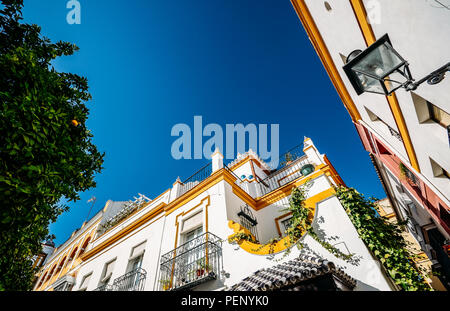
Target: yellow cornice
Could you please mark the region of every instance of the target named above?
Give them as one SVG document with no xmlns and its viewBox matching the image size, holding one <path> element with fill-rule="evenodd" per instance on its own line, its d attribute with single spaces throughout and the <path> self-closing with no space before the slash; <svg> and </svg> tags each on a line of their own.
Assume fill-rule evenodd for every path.
<svg viewBox="0 0 450 311">
<path fill-rule="evenodd" d="M 323 64 L 344 105 L 348 111 L 353 121 L 356 122 L 361 119 L 361 117 L 338 71 L 322 37 L 304 0 L 290 0 L 309 37 L 311 42 Z"/>
<path fill-rule="evenodd" d="M 225 170 L 227 169 L 222 168 L 212 174 L 212 175 L 201 182 L 192 189 L 187 192 L 170 203 L 168 204 L 164 210 L 166 216 L 174 211 L 181 206 L 185 204 L 193 199 L 222 180 L 229 180 L 227 181 L 233 180 L 233 182 L 236 180 L 230 173 Z"/>
<path fill-rule="evenodd" d="M 303 184 L 309 179 L 313 179 L 324 174 L 329 170 L 328 166 L 323 164 L 316 167 L 316 171 L 304 178 L 297 179 L 262 197 L 256 200 L 235 184 L 236 178 L 227 170 L 223 168 L 215 172 L 208 178 L 203 181 L 195 187 L 175 200 L 168 204 L 162 203 L 147 213 L 87 252 L 80 256 L 82 261 L 86 261 L 106 248 L 124 237 L 131 232 L 162 213 L 167 216 L 182 206 L 191 201 L 207 190 L 221 181 L 226 181 L 231 185 L 234 193 L 251 207 L 256 210 L 261 209 L 289 195 L 293 187 Z"/>
<path fill-rule="evenodd" d="M 289 236 L 286 236 L 278 241 L 271 245 L 270 244 L 263 246 L 259 244 L 244 240 L 238 241 L 238 244 L 241 248 L 249 253 L 257 255 L 265 255 L 274 254 L 286 250 L 291 244 Z M 329 188 L 305 200 L 305 207 L 311 211 L 309 216 L 311 220 L 315 217 L 316 207 L 318 203 L 336 194 L 333 188 Z M 243 227 L 241 225 L 230 220 L 228 223 L 229 228 L 231 228 L 234 233 L 228 237 L 229 239 L 235 234 L 241 232 L 248 234 L 250 232 Z M 280 216 L 283 217 L 287 215 L 287 214 Z"/>
<path fill-rule="evenodd" d="M 408 157 L 412 166 L 416 171 L 420 173 L 420 169 L 416 155 L 409 133 L 407 126 L 398 101 L 394 92 L 392 95 L 386 97 L 387 100 L 400 134 L 402 138 Z M 364 4 L 362 0 L 350 0 L 350 2 L 354 12 L 367 46 L 369 46 L 375 42 L 376 38 L 373 30 L 367 19 L 367 13 L 365 9 Z"/>
<path fill-rule="evenodd" d="M 86 252 L 80 257 L 82 261 L 85 261 L 93 256 L 102 250 L 111 245 L 125 236 L 132 231 L 136 229 L 145 223 L 149 220 L 155 217 L 164 211 L 164 208 L 167 204 L 163 202 L 157 206 L 141 217 L 137 219 L 121 230 L 103 242 L 96 246 L 92 249 Z"/>
</svg>

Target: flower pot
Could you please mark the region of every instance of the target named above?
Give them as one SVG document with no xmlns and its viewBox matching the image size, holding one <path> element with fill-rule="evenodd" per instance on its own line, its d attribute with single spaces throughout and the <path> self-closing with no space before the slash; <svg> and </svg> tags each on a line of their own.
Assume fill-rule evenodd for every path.
<svg viewBox="0 0 450 311">
<path fill-rule="evenodd" d="M 197 276 L 199 277 L 203 275 L 204 273 L 204 269 L 198 269 L 197 272 Z"/>
</svg>

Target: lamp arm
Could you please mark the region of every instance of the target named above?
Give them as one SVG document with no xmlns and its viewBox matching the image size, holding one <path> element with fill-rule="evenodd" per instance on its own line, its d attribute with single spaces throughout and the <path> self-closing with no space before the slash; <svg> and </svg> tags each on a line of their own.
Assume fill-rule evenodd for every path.
<svg viewBox="0 0 450 311">
<path fill-rule="evenodd" d="M 427 81 L 428 84 L 433 85 L 438 83 L 442 81 L 445 77 L 446 72 L 450 70 L 450 62 L 445 65 L 434 71 L 428 75 L 421 79 L 416 82 L 411 82 L 404 86 L 409 91 L 417 89 L 417 87 L 423 83 L 423 82 Z"/>
</svg>

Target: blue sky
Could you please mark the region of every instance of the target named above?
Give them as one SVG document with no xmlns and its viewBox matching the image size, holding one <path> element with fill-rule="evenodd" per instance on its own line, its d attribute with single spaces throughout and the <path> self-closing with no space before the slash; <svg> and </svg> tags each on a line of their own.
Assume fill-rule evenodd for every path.
<svg viewBox="0 0 450 311">
<path fill-rule="evenodd" d="M 367 153 L 363 148 L 353 124 L 308 38 L 289 0 L 193 0 L 189 1 L 131 0 L 126 2 L 117 0 L 81 0 L 81 25 L 69 25 L 66 20 L 66 0 L 25 1 L 24 16 L 26 22 L 41 25 L 43 34 L 55 42 L 60 40 L 74 43 L 81 48 L 75 55 L 57 60 L 54 65 L 58 71 L 72 72 L 87 77 L 93 99 L 88 104 L 90 111 L 88 126 L 94 134 L 94 142 L 106 155 L 103 172 L 96 177 L 97 187 L 81 194 L 81 201 L 70 203 L 71 209 L 50 226 L 51 233 L 56 235 L 55 244 L 60 245 L 84 222 L 90 209 L 89 198 L 94 196 L 98 199 L 90 216 L 102 209 L 107 200 L 125 201 L 141 192 L 152 199 L 170 187 L 178 176 L 184 180 L 205 164 L 207 160 L 174 160 L 171 155 L 171 146 L 176 138 L 170 135 L 174 124 L 185 123 L 193 127 L 194 115 L 203 116 L 203 124 L 218 123 L 225 129 L 225 124 L 280 124 L 280 153 L 302 142 L 304 136 L 311 137 L 319 150 L 327 155 L 346 183 L 369 196 L 386 197 Z"/>
</svg>

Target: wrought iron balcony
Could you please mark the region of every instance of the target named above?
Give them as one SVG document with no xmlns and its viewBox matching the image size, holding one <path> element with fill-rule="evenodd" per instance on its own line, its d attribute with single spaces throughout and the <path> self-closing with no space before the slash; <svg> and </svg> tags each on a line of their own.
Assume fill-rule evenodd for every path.
<svg viewBox="0 0 450 311">
<path fill-rule="evenodd" d="M 160 270 L 160 290 L 185 290 L 218 277 L 220 273 L 222 265 L 222 240 L 212 233 L 207 232 L 167 253 L 161 257 Z"/>
<path fill-rule="evenodd" d="M 145 286 L 146 274 L 147 274 L 145 270 L 141 268 L 136 269 L 131 271 L 115 279 L 113 283 L 113 291 L 143 291 Z"/>
<path fill-rule="evenodd" d="M 212 163 L 210 162 L 195 173 L 190 177 L 183 181 L 182 184 L 179 195 L 180 196 L 192 189 L 196 186 L 201 182 L 210 176 L 211 176 L 212 172 Z"/>
<path fill-rule="evenodd" d="M 113 291 L 114 287 L 113 289 L 113 286 L 107 284 L 103 284 L 105 285 L 102 285 L 98 287 L 95 289 L 93 290 L 96 291 Z"/>
<path fill-rule="evenodd" d="M 396 138 L 401 142 L 403 142 L 403 140 L 401 136 L 398 132 L 388 125 L 386 124 L 390 132 L 390 134 Z"/>
<path fill-rule="evenodd" d="M 288 161 L 284 162 L 282 167 L 274 172 L 264 179 L 259 182 L 258 184 L 260 188 L 260 196 L 263 196 L 275 190 L 296 179 L 306 175 L 313 171 L 314 167 L 309 161 L 305 154 L 304 156 L 298 157 L 287 157 Z M 307 165 L 311 168 L 305 169 Z"/>
</svg>

